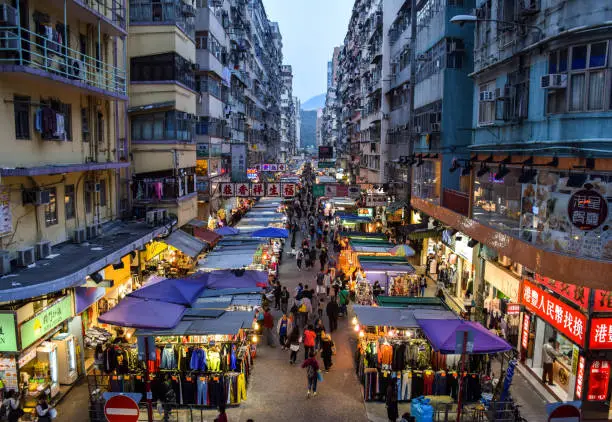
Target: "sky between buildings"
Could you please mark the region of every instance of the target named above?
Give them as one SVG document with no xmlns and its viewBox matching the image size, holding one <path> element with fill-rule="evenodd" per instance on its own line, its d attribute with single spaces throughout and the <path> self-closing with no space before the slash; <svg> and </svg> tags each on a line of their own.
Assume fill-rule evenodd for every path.
<svg viewBox="0 0 612 422">
<path fill-rule="evenodd" d="M 327 76 L 327 62 L 331 59 L 334 47 L 342 44 L 347 30 L 354 0 L 262 0 L 269 19 L 278 22 L 283 40 L 283 56 L 284 64 L 290 64 L 293 68 L 293 95 L 298 96 L 303 103 L 314 96 L 326 92 Z"/>
</svg>

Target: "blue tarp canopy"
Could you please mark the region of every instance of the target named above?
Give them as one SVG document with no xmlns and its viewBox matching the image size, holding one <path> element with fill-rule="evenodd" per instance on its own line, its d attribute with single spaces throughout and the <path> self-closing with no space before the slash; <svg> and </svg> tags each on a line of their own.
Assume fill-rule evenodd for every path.
<svg viewBox="0 0 612 422">
<path fill-rule="evenodd" d="M 207 318 L 191 320 L 184 320 L 176 323 L 176 327 L 170 329 L 156 330 L 137 330 L 136 336 L 157 336 L 200 335 L 236 335 L 243 328 L 251 328 L 254 316 L 253 312 L 245 311 L 226 311 L 217 318 Z"/>
<path fill-rule="evenodd" d="M 238 254 L 234 253 L 230 254 L 210 254 L 205 258 L 198 261 L 198 269 L 210 270 L 227 269 L 238 269 L 246 267 L 253 263 L 253 259 L 254 251 L 250 251 L 250 253 Z"/>
<path fill-rule="evenodd" d="M 225 226 L 215 230 L 216 233 L 222 236 L 234 236 L 239 234 L 239 230 L 235 228 L 227 226 Z"/>
<path fill-rule="evenodd" d="M 257 284 L 267 284 L 268 276 L 267 272 L 263 271 L 249 270 L 240 271 L 224 270 L 210 272 L 207 284 L 207 289 L 245 288 L 253 288 L 257 287 Z"/>
<path fill-rule="evenodd" d="M 276 228 L 270 227 L 272 228 L 267 228 L 256 231 L 251 234 L 252 237 L 269 238 L 288 238 L 288 230 L 283 228 Z"/>
<path fill-rule="evenodd" d="M 208 278 L 208 273 L 198 273 L 195 277 L 172 279 L 167 279 L 150 283 L 139 289 L 132 292 L 129 296 L 145 299 L 155 300 L 188 306 L 196 299 L 206 286 Z"/>
<path fill-rule="evenodd" d="M 512 346 L 503 339 L 489 331 L 479 323 L 471 321 L 465 321 L 460 319 L 446 320 L 442 323 L 437 319 L 424 319 L 418 318 L 419 325 L 434 349 L 444 354 L 454 354 L 455 352 L 457 333 L 461 333 L 460 336 L 465 331 L 473 332 L 473 338 L 474 342 L 472 354 L 484 354 L 502 352 L 511 350 Z"/>
<path fill-rule="evenodd" d="M 411 309 L 392 307 L 376 307 L 370 306 L 354 305 L 353 308 L 359 324 L 366 326 L 386 326 L 398 328 L 420 328 L 416 317 L 441 320 L 452 319 L 459 319 L 454 313 L 443 308 L 435 309 Z"/>
<path fill-rule="evenodd" d="M 98 317 L 98 320 L 103 323 L 125 327 L 156 329 L 170 329 L 176 326 L 182 318 L 186 308 L 181 305 L 154 300 L 150 300 L 127 296 L 123 299 L 114 308 Z"/>
<path fill-rule="evenodd" d="M 194 259 L 209 245 L 201 240 L 181 230 L 177 230 L 169 235 L 164 241 L 165 243 L 174 247 L 182 252 L 186 255 Z"/>
<path fill-rule="evenodd" d="M 388 272 L 391 273 L 404 273 L 411 274 L 415 272 L 415 269 L 410 264 L 406 263 L 387 262 L 381 261 L 367 261 L 365 262 L 360 262 L 361 268 L 366 272 L 375 273 L 373 272 L 382 273 Z"/>
<path fill-rule="evenodd" d="M 219 288 L 221 289 L 208 288 L 202 292 L 199 296 L 200 298 L 207 297 L 214 297 L 230 295 L 236 295 L 261 294 L 261 288 L 257 287 L 246 287 L 242 288 Z"/>
</svg>

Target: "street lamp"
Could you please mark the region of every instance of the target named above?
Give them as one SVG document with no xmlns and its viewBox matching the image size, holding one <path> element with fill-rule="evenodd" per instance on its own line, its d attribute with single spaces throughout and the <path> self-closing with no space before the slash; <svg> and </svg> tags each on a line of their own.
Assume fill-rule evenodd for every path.
<svg viewBox="0 0 612 422">
<path fill-rule="evenodd" d="M 542 29 L 538 26 L 519 23 L 501 20 L 493 19 L 485 19 L 479 18 L 474 15 L 456 15 L 450 19 L 450 23 L 457 24 L 462 27 L 465 23 L 490 22 L 494 22 L 504 24 L 511 26 L 523 27 L 537 30 L 539 34 L 538 41 L 542 39 L 544 34 Z"/>
</svg>

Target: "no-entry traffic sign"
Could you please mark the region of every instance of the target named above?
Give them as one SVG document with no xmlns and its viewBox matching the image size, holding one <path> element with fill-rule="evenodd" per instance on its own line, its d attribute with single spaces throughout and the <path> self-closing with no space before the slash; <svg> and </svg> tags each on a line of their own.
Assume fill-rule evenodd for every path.
<svg viewBox="0 0 612 422">
<path fill-rule="evenodd" d="M 139 408 L 137 403 L 130 397 L 122 395 L 118 395 L 110 398 L 105 404 L 104 411 L 107 421 L 112 422 L 137 422 L 139 415 Z"/>
</svg>

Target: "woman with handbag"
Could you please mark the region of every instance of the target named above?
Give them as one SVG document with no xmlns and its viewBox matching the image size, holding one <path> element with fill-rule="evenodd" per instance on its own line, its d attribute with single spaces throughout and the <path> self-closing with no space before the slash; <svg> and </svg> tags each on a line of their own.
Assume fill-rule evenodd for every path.
<svg viewBox="0 0 612 422">
<path fill-rule="evenodd" d="M 45 395 L 41 394 L 38 399 L 38 403 L 36 407 L 36 413 L 38 417 L 37 422 L 49 422 L 53 419 L 52 415 L 56 414 L 55 409 L 50 406 L 47 402 Z"/>
<path fill-rule="evenodd" d="M 334 349 L 334 344 L 331 338 L 328 334 L 323 333 L 321 337 L 321 356 L 323 360 L 325 371 L 329 373 L 329 370 L 332 366 L 332 357 Z"/>
<path fill-rule="evenodd" d="M 18 422 L 20 417 L 23 416 L 24 412 L 20 407 L 20 403 L 19 398 L 15 390 L 10 390 L 7 394 L 7 398 L 4 400 L 3 405 L 6 409 L 7 421 L 10 422 Z"/>
<path fill-rule="evenodd" d="M 300 344 L 302 339 L 300 335 L 299 328 L 295 325 L 292 330 L 287 340 L 287 344 L 290 350 L 290 359 L 289 364 L 295 364 L 297 357 L 298 352 L 300 348 Z"/>
</svg>

